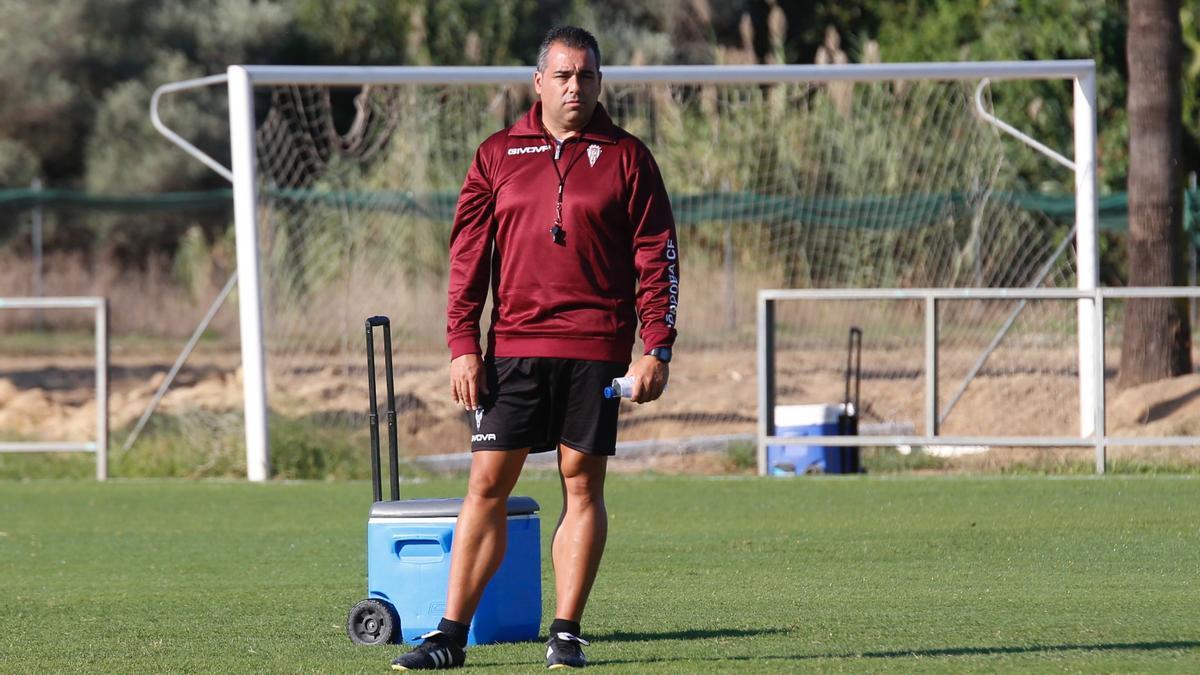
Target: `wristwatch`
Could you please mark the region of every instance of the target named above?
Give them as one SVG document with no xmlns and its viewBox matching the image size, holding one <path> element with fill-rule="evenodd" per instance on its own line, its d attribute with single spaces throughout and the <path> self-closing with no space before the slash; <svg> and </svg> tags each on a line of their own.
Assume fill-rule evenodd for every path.
<svg viewBox="0 0 1200 675">
<path fill-rule="evenodd" d="M 669 347 L 658 347 L 650 350 L 647 354 L 653 356 L 663 363 L 669 363 L 672 358 L 672 349 Z"/>
</svg>

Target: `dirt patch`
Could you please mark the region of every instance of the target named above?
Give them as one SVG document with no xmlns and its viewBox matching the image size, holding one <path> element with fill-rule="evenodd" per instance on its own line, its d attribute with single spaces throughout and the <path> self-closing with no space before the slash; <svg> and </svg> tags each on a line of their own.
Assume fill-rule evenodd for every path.
<svg viewBox="0 0 1200 675">
<path fill-rule="evenodd" d="M 755 354 L 751 351 L 711 351 L 687 354 L 672 366 L 670 386 L 662 401 L 642 406 L 623 401 L 621 439 L 630 441 L 748 433 L 756 430 L 757 408 Z M 1077 435 L 1078 427 L 1077 381 L 1070 351 L 1026 351 L 1020 368 L 987 370 L 974 380 L 942 424 L 940 432 L 947 435 Z M 0 357 L 0 435 L 36 440 L 85 441 L 95 435 L 95 407 L 91 357 L 84 355 L 59 357 Z M 471 417 L 449 400 L 449 365 L 443 354 L 405 355 L 397 360 L 396 389 L 401 446 L 420 455 L 460 452 L 467 448 Z M 367 385 L 364 369 L 330 364 L 331 359 L 315 353 L 280 365 L 272 373 L 272 407 L 279 413 L 360 429 L 365 425 Z M 1200 374 L 1142 386 L 1109 397 L 1107 409 L 1109 434 L 1123 436 L 1200 435 Z M 863 352 L 862 422 L 906 425 L 922 434 L 924 422 L 924 376 L 919 367 L 922 357 L 911 350 L 876 350 Z M 243 403 L 239 353 L 227 349 L 195 354 L 160 404 L 162 414 L 183 416 L 195 411 L 232 412 L 221 419 L 235 418 Z M 782 351 L 778 357 L 779 403 L 833 403 L 842 399 L 844 384 L 842 351 L 798 350 Z M 169 354 L 127 353 L 114 355 L 110 383 L 110 427 L 115 431 L 131 428 L 153 396 L 174 356 Z M 675 472 L 727 473 L 733 470 L 721 453 L 660 457 L 629 462 L 630 469 Z M 940 386 L 944 407 L 974 355 L 943 354 Z M 970 462 L 985 470 L 991 460 L 982 456 Z"/>
<path fill-rule="evenodd" d="M 1107 421 L 1110 433 L 1116 436 L 1200 435 L 1200 374 L 1193 374 L 1143 385 L 1123 391 L 1113 401 L 1107 413 Z"/>
</svg>

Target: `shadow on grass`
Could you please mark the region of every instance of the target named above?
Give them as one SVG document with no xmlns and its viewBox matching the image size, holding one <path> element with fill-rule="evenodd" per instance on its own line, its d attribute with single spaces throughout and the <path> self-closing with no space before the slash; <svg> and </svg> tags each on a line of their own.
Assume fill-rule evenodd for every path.
<svg viewBox="0 0 1200 675">
<path fill-rule="evenodd" d="M 1183 394 L 1174 398 L 1162 401 L 1151 406 L 1146 412 L 1144 419 L 1138 420 L 1144 424 L 1157 421 L 1166 418 L 1200 396 L 1200 388 L 1197 388 Z"/>
<path fill-rule="evenodd" d="M 613 665 L 627 663 L 690 661 L 795 661 L 826 659 L 884 659 L 1033 654 L 1047 654 L 1076 651 L 1086 652 L 1121 651 L 1159 651 L 1200 649 L 1200 641 L 1155 641 L 1153 642 L 1038 645 L 1029 646 L 955 647 L 932 649 L 899 650 L 853 653 L 740 656 L 691 658 L 606 659 L 595 664 Z M 697 637 L 748 636 L 785 632 L 781 630 L 770 629 L 766 630 L 695 631 Z M 641 639 L 684 639 L 691 631 L 650 636 L 631 636 L 630 641 Z"/>
<path fill-rule="evenodd" d="M 677 631 L 655 632 L 628 632 L 620 631 L 588 635 L 588 637 L 606 641 L 641 642 L 665 640 L 685 640 L 723 638 L 750 637 L 780 634 L 791 632 L 789 628 L 764 628 L 762 629 L 696 629 Z"/>
</svg>

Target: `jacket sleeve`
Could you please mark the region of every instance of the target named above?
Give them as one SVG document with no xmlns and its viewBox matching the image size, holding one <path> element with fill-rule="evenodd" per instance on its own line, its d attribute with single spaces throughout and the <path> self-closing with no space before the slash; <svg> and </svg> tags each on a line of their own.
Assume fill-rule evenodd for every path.
<svg viewBox="0 0 1200 675">
<path fill-rule="evenodd" d="M 494 196 L 487 172 L 483 146 L 477 152 L 468 172 L 458 199 L 449 248 L 449 284 L 447 314 L 447 342 L 453 359 L 464 354 L 480 353 L 480 318 L 488 293 L 491 269 L 491 256 L 495 231 L 494 208 Z"/>
<path fill-rule="evenodd" d="M 628 208 L 633 231 L 634 266 L 638 281 L 636 304 L 644 350 L 672 346 L 677 334 L 675 329 L 679 292 L 680 262 L 674 218 L 668 196 L 658 167 L 648 149 L 638 146 L 631 172 L 630 198 Z"/>
</svg>

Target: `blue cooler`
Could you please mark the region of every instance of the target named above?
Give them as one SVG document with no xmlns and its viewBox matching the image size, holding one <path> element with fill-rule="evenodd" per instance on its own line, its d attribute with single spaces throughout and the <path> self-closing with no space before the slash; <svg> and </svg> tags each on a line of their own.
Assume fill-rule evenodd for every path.
<svg viewBox="0 0 1200 675">
<path fill-rule="evenodd" d="M 837 447 L 811 445 L 772 446 L 767 447 L 767 467 L 769 475 L 786 476 L 819 473 L 851 473 L 850 466 L 843 466 L 846 453 Z M 791 405 L 775 406 L 776 435 L 788 437 L 823 436 L 839 436 L 838 416 L 843 412 L 843 405 L 817 405 Z"/>
<path fill-rule="evenodd" d="M 389 318 L 375 315 L 365 321 L 373 500 L 367 530 L 368 597 L 355 604 L 347 615 L 346 627 L 349 638 L 357 644 L 370 645 L 419 640 L 419 636 L 434 630 L 445 613 L 452 545 L 463 499 L 400 500 L 393 368 Z M 507 549 L 501 565 L 485 589 L 469 630 L 468 644 L 537 640 L 541 621 L 541 584 L 539 504 L 530 497 L 509 497 L 507 504 Z M 383 327 L 386 380 L 390 492 L 391 500 L 383 500 L 373 335 L 375 327 Z"/>
<path fill-rule="evenodd" d="M 369 597 L 391 605 L 399 622 L 400 638 L 407 642 L 417 642 L 420 635 L 434 630 L 444 614 L 454 533 L 462 499 L 422 499 L 375 502 L 371 509 L 367 532 L 368 582 Z M 486 587 L 470 628 L 468 644 L 537 640 L 541 621 L 541 585 L 539 504 L 531 497 L 511 497 L 508 501 L 508 542 L 505 556 L 499 569 Z"/>
</svg>

